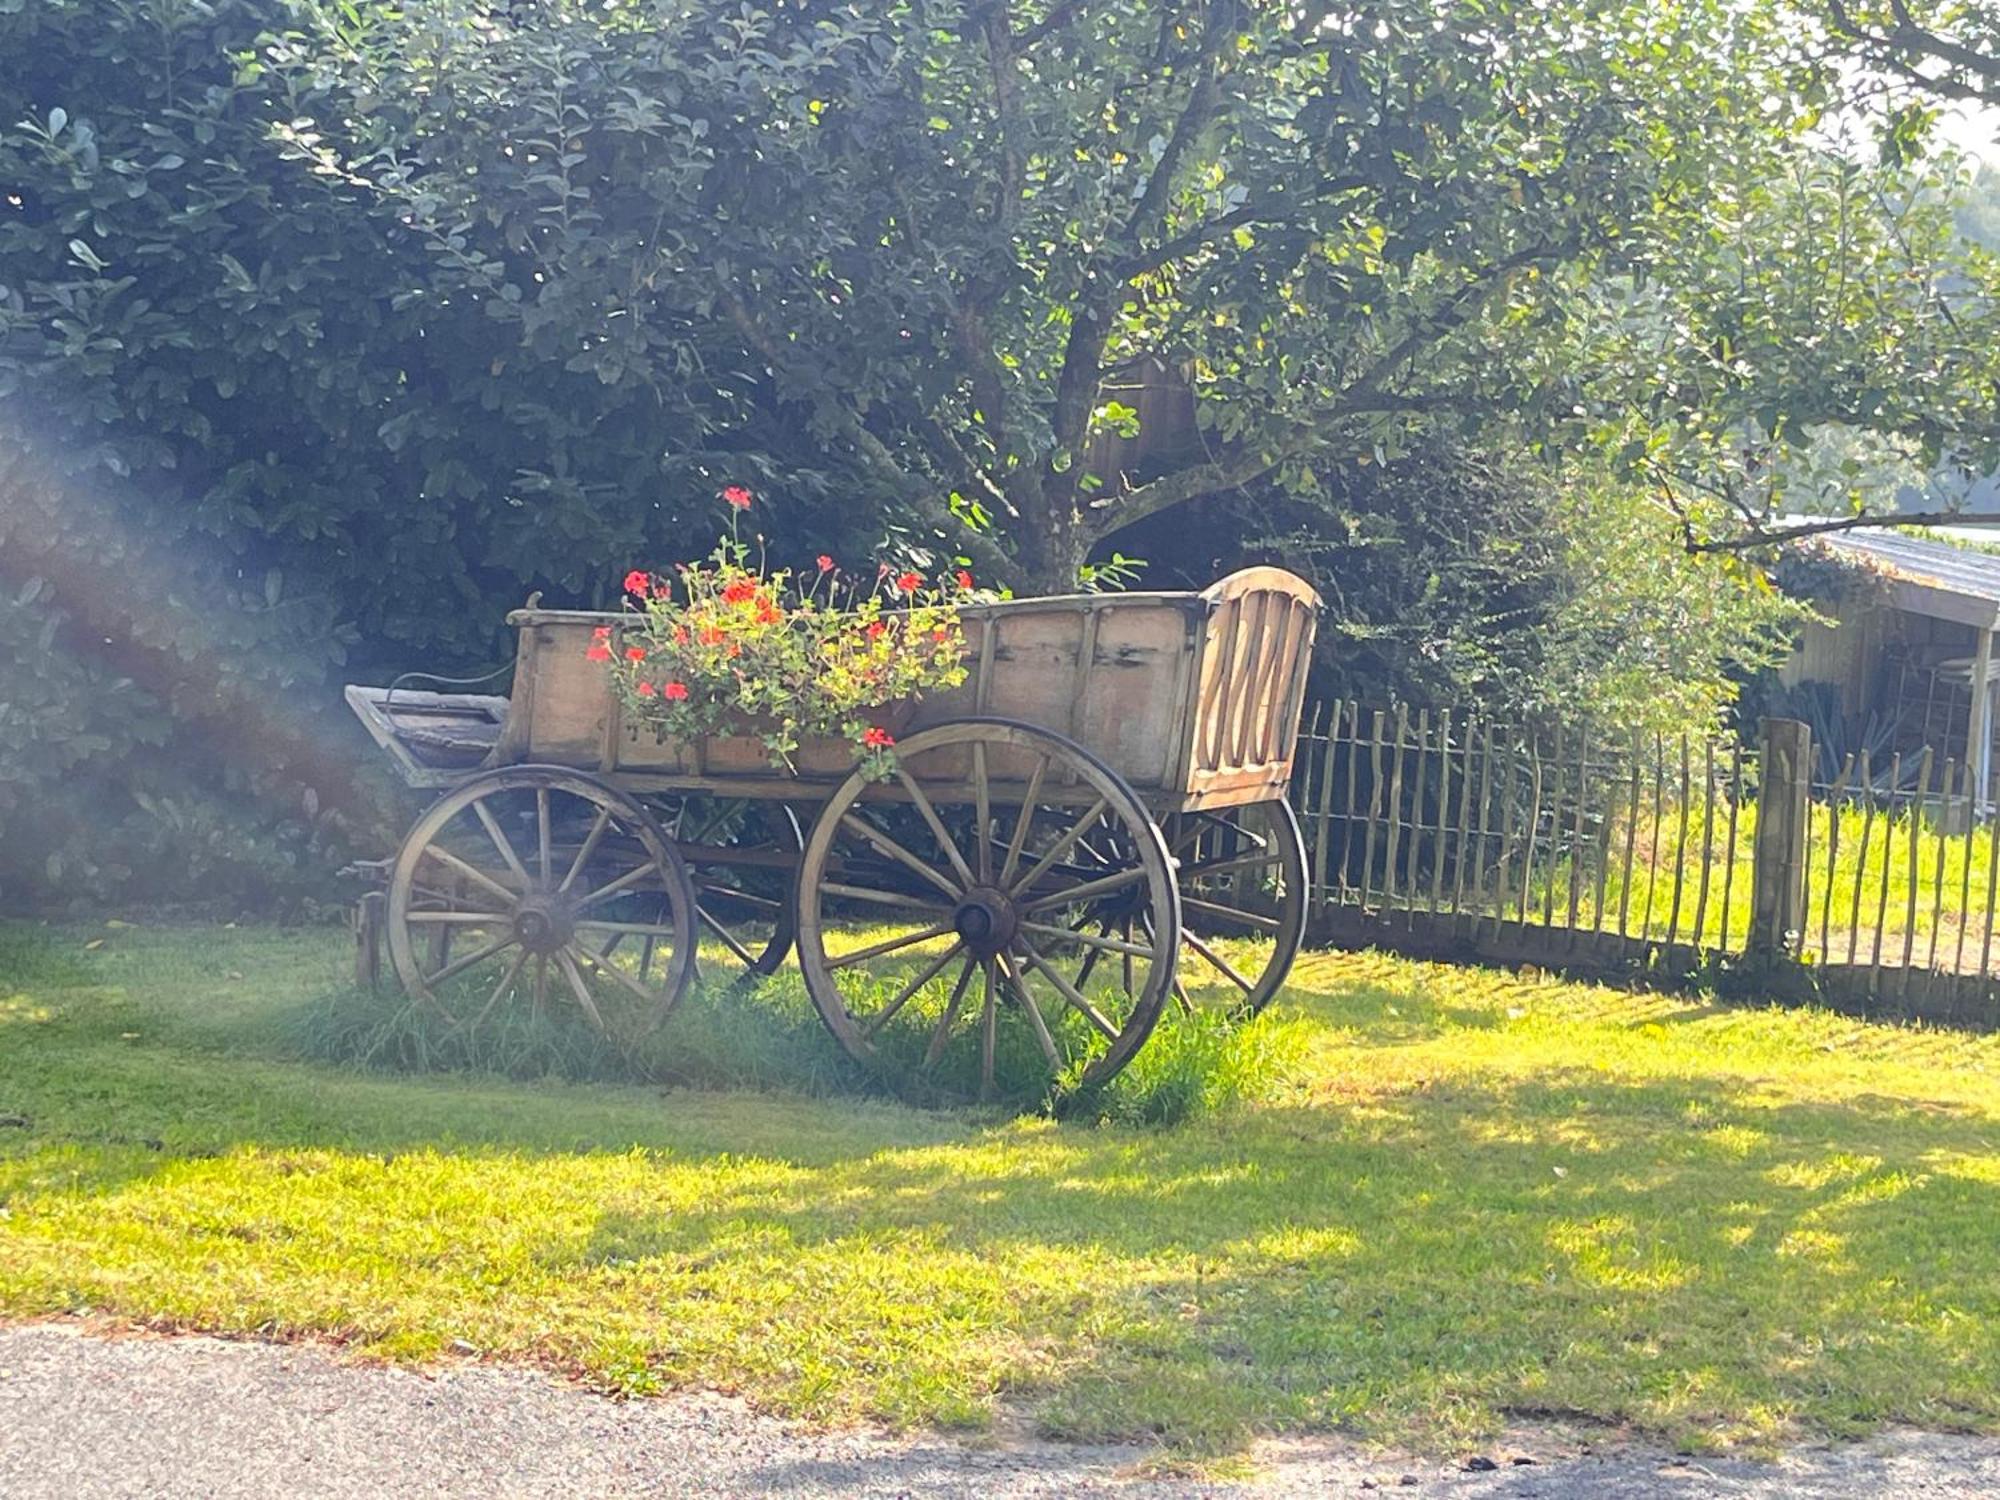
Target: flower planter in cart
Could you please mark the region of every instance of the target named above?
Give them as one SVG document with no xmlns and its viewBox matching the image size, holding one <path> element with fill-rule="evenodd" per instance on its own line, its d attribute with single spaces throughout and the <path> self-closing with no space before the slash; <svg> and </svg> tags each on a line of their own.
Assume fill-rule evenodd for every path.
<svg viewBox="0 0 2000 1500">
<path fill-rule="evenodd" d="M 512 692 L 507 698 L 350 688 L 348 701 L 409 782 L 443 793 L 391 863 L 385 926 L 397 975 L 417 1003 L 438 1004 L 464 1024 L 497 1007 L 570 1005 L 611 1031 L 622 1013 L 651 1025 L 677 1000 L 694 970 L 736 959 L 761 973 L 795 944 L 808 991 L 840 1045 L 911 1096 L 953 1098 L 1100 1084 L 1132 1057 L 1166 1004 L 1255 1012 L 1273 996 L 1297 952 L 1305 916 L 1304 851 L 1286 801 L 1317 606 L 1313 589 L 1287 572 L 1258 567 L 1199 592 L 1046 597 L 962 606 L 966 681 L 870 716 L 896 738 L 894 776 L 868 780 L 848 740 L 802 743 L 789 769 L 773 766 L 755 724 L 686 744 L 627 713 L 611 674 L 586 656 L 602 627 L 617 641 L 630 616 L 526 608 L 508 617 L 520 635 Z"/>
</svg>

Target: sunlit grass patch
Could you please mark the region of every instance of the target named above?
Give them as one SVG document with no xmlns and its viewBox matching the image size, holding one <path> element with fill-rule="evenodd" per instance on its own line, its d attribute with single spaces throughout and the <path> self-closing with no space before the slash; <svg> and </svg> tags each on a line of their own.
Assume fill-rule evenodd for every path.
<svg viewBox="0 0 2000 1500">
<path fill-rule="evenodd" d="M 749 1007 L 696 998 L 679 1022 L 748 1032 L 682 1040 L 685 1051 L 761 1065 L 758 1091 L 689 1089 L 667 1075 L 592 1080 L 523 1056 L 519 1078 L 473 1059 L 421 1075 L 307 1059 L 298 1041 L 344 964 L 339 935 L 207 930 L 175 932 L 0 932 L 1 987 L 42 1018 L 0 1028 L 0 1120 L 0 1209 L 0 1308 L 18 1316 L 79 1310 L 222 1331 L 331 1336 L 385 1357 L 427 1360 L 466 1344 L 493 1358 L 545 1361 L 625 1394 L 716 1384 L 807 1417 L 981 1424 L 1001 1401 L 1024 1405 L 1044 1431 L 1073 1437 L 1157 1436 L 1181 1452 L 1223 1453 L 1260 1431 L 1335 1428 L 1446 1449 L 1482 1440 L 1514 1411 L 1554 1409 L 1657 1431 L 1693 1446 L 1860 1432 L 1887 1422 L 2000 1431 L 2000 1040 L 1361 955 L 1307 955 L 1273 1017 L 1255 1029 L 1165 1026 L 1091 1119 L 913 1110 L 830 1078 L 802 1082 L 786 1046 L 838 1056 L 785 978 Z M 1124 1124 L 1171 1116 L 1195 1093 L 1207 1101 L 1177 1128 Z"/>
</svg>

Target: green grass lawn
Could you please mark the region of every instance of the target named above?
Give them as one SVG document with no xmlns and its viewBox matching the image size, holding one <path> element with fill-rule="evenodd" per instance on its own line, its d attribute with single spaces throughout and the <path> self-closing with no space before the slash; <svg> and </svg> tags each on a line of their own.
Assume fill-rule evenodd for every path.
<svg viewBox="0 0 2000 1500">
<path fill-rule="evenodd" d="M 1472 1441 L 1515 1413 L 1552 1413 L 1636 1424 L 1693 1445 L 1855 1432 L 1888 1421 L 2000 1431 L 2000 1041 L 1343 954 L 1304 960 L 1279 1019 L 1302 1061 L 1258 1099 L 1167 1129 L 922 1113 L 861 1097 L 728 1093 L 344 1070 L 304 1060 L 298 1040 L 346 959 L 335 932 L 0 928 L 0 1310 L 21 1317 L 86 1310 L 160 1325 L 339 1339 L 366 1353 L 411 1360 L 462 1352 L 547 1363 L 631 1393 L 691 1384 L 735 1389 L 778 1412 L 979 1426 L 1003 1400 L 1027 1404 L 1047 1432 L 1080 1437 L 1156 1434 L 1189 1452 L 1226 1453 L 1257 1431 L 1329 1427 L 1442 1449 Z"/>
</svg>

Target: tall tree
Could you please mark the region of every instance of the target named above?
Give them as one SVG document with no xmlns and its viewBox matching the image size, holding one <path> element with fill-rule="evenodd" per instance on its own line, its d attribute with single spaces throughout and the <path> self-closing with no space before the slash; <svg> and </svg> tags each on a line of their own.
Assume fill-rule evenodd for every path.
<svg viewBox="0 0 2000 1500">
<path fill-rule="evenodd" d="M 1024 583 L 1065 588 L 1091 552 L 1137 520 L 1263 476 L 1309 485 L 1314 463 L 1397 446 L 1436 423 L 1541 410 L 1571 388 L 1539 347 L 1579 283 L 1699 244 L 1709 180 L 1774 156 L 1810 119 L 1766 10 L 1706 0 L 1674 7 L 1474 0 L 1170 0 L 1139 7 L 1088 0 L 904 0 L 884 5 L 656 0 L 487 11 L 425 0 L 392 12 L 327 7 L 276 61 L 300 92 L 295 147 L 331 179 L 383 196 L 467 297 L 612 386 L 648 385 L 752 448 L 783 449 L 768 433 L 801 434 L 850 463 L 862 486 L 956 546 L 947 512 L 985 529 Z"/>
</svg>

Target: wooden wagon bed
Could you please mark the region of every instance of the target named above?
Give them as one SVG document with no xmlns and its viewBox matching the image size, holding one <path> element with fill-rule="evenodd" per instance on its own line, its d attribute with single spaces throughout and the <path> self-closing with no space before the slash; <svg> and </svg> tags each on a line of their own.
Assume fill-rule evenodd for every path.
<svg viewBox="0 0 2000 1500">
<path fill-rule="evenodd" d="M 1065 736 L 1099 758 L 1159 812 L 1243 805 L 1282 796 L 1290 774 L 1318 599 L 1308 585 L 1282 569 L 1258 568 L 1236 573 L 1201 592 L 1058 596 L 971 606 L 962 611 L 970 671 L 962 687 L 928 695 L 899 718 L 898 735 L 967 717 L 995 716 L 1028 722 Z M 520 639 L 512 698 L 350 687 L 347 700 L 411 785 L 443 789 L 473 770 L 523 763 L 562 765 L 606 776 L 631 792 L 706 791 L 807 802 L 853 769 L 852 747 L 836 741 L 803 746 L 796 776 L 773 769 L 755 736 L 719 737 L 684 745 L 626 719 L 606 673 L 584 659 L 596 628 L 628 624 L 626 615 L 530 608 L 508 616 Z M 991 772 L 1002 785 L 1010 779 L 1004 762 Z M 952 798 L 949 776 L 934 794 Z"/>
</svg>

